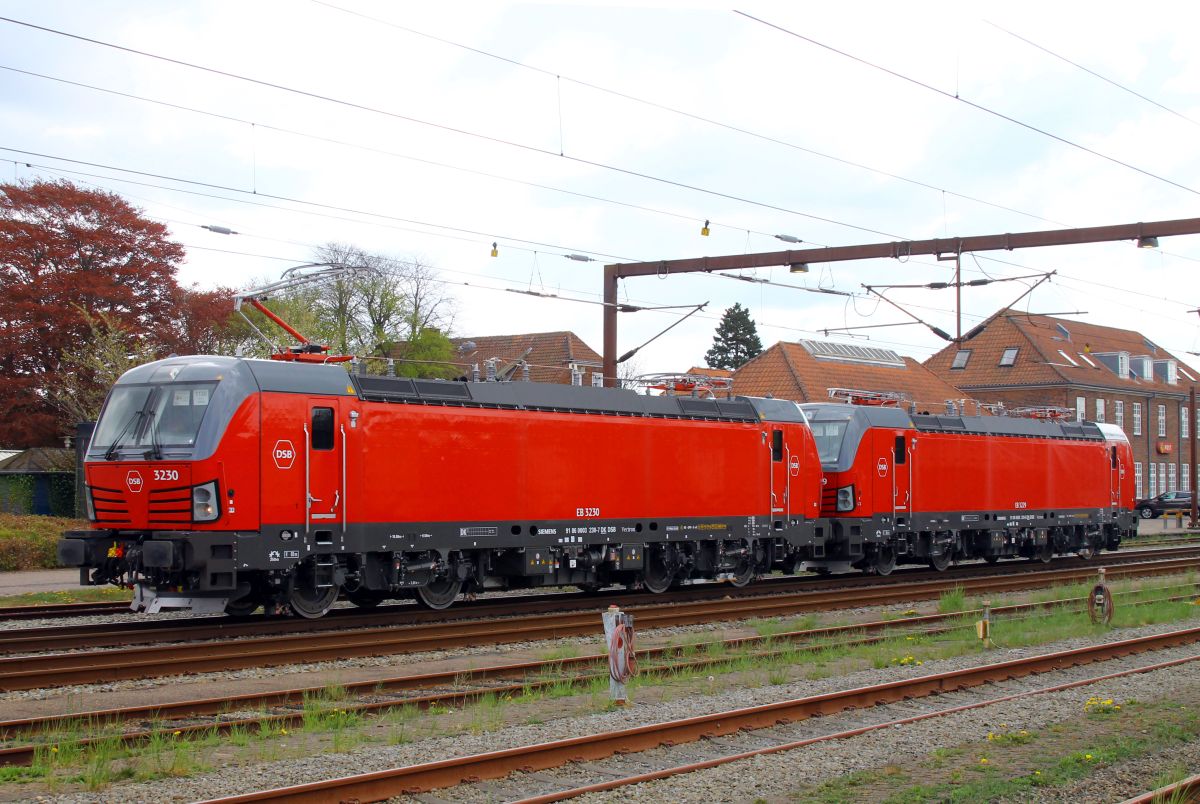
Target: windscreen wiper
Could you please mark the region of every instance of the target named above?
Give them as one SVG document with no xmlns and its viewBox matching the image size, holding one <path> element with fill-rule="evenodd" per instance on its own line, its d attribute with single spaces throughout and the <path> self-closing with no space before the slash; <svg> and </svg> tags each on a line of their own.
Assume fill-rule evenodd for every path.
<svg viewBox="0 0 1200 804">
<path fill-rule="evenodd" d="M 110 461 L 115 458 L 117 450 L 125 436 L 129 433 L 134 424 L 140 421 L 141 417 L 146 414 L 144 410 L 138 408 L 127 420 L 125 424 L 114 439 L 113 442 L 105 453 L 105 459 Z"/>
<path fill-rule="evenodd" d="M 151 449 L 149 452 L 150 456 L 156 459 L 162 459 L 162 450 L 159 442 L 154 410 L 144 412 L 148 419 L 147 424 L 151 440 Z"/>
</svg>

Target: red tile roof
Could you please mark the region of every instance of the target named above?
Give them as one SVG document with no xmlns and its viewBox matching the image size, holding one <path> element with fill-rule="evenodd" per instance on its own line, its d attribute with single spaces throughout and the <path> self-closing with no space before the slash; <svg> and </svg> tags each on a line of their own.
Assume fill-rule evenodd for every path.
<svg viewBox="0 0 1200 804">
<path fill-rule="evenodd" d="M 780 342 L 734 371 L 734 394 L 753 396 L 772 396 L 803 402 L 830 401 L 827 389 L 838 388 L 903 393 L 922 410 L 942 411 L 946 400 L 961 399 L 967 396 L 961 390 L 939 378 L 915 360 L 890 353 L 889 364 L 816 356 L 800 343 Z"/>
<path fill-rule="evenodd" d="M 450 340 L 455 346 L 455 362 L 469 365 L 478 364 L 482 376 L 485 371 L 484 360 L 495 357 L 501 359 L 496 369 L 500 370 L 523 358 L 530 366 L 530 379 L 537 382 L 571 384 L 571 365 L 576 364 L 584 373 L 583 383 L 587 386 L 591 381 L 590 373 L 602 371 L 602 357 L 571 331 L 454 338 Z M 512 379 L 521 379 L 519 368 Z"/>
<path fill-rule="evenodd" d="M 968 391 L 1052 385 L 1100 387 L 1130 393 L 1185 393 L 1194 382 L 1187 375 L 1200 379 L 1192 369 L 1136 331 L 1098 325 L 1043 315 L 1027 314 L 1005 309 L 986 321 L 980 334 L 961 345 L 951 344 L 924 362 L 934 373 Z M 1131 373 L 1122 380 L 1116 370 L 1116 353 L 1125 352 L 1133 360 L 1147 356 L 1153 361 L 1175 360 L 1178 367 L 1177 384 L 1171 385 L 1165 380 L 1163 362 L 1156 366 L 1150 380 Z M 971 351 L 964 368 L 951 368 L 959 350 Z M 1005 349 L 1018 349 L 1012 366 L 999 366 Z"/>
</svg>

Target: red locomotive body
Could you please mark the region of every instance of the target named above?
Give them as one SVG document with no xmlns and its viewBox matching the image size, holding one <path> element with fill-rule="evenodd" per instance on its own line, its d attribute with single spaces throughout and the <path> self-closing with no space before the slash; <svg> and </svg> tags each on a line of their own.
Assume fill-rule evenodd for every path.
<svg viewBox="0 0 1200 804">
<path fill-rule="evenodd" d="M 86 473 L 95 530 L 66 534 L 59 547 L 62 563 L 81 567 L 84 583 L 125 582 L 137 585 L 137 603 L 153 611 L 167 604 L 239 613 L 286 604 L 304 616 L 320 616 L 341 593 L 363 605 L 412 594 L 431 607 L 447 606 L 463 589 L 572 584 L 588 588 L 619 581 L 660 591 L 681 580 L 723 578 L 740 585 L 773 568 L 812 558 L 822 476 L 815 445 L 797 404 L 780 400 L 647 397 L 629 391 L 513 383 L 462 383 L 351 375 L 336 366 L 200 357 L 171 359 L 132 370 L 113 388 L 89 449 Z"/>
<path fill-rule="evenodd" d="M 813 429 L 827 480 L 822 501 L 822 516 L 831 520 L 826 559 L 889 573 L 897 561 L 926 562 L 941 570 L 951 561 L 966 558 L 1038 557 L 1048 561 L 1056 552 L 1090 555 L 1102 547 L 1117 548 L 1123 535 L 1134 531 L 1132 459 L 1131 447 L 1120 428 L 1087 422 L 1063 422 L 1004 417 L 910 415 L 899 409 L 832 404 L 803 404 Z"/>
</svg>

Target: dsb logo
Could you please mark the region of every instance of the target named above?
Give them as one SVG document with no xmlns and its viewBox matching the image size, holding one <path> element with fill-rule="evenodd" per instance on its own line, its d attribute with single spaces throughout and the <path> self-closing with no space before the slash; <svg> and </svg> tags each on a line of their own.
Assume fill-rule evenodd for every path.
<svg viewBox="0 0 1200 804">
<path fill-rule="evenodd" d="M 131 493 L 137 493 L 141 491 L 143 486 L 143 479 L 140 473 L 136 470 L 130 470 L 127 474 L 126 481 L 127 487 Z"/>
<path fill-rule="evenodd" d="M 295 455 L 295 450 L 294 446 L 290 440 L 278 440 L 273 449 L 273 460 L 278 469 L 290 469 L 294 463 Z"/>
</svg>

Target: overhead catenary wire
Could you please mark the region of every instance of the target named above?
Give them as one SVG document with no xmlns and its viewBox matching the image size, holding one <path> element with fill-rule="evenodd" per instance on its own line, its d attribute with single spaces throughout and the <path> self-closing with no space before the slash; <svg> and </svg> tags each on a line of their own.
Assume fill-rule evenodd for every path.
<svg viewBox="0 0 1200 804">
<path fill-rule="evenodd" d="M 604 196 L 569 189 L 397 152 L 392 150 L 275 125 L 109 88 L 0 64 L 0 69 L 27 76 L 185 112 L 324 143 L 454 171 L 614 205 L 649 213 L 690 221 L 698 220 L 695 215 L 666 210 Z M 777 238 L 775 234 L 747 229 L 743 226 L 723 223 L 713 218 L 712 226 L 751 232 L 765 238 Z M 821 245 L 809 240 L 811 245 Z"/>
<path fill-rule="evenodd" d="M 552 191 L 566 193 L 604 202 L 626 206 L 644 211 L 673 216 L 682 219 L 694 219 L 694 216 L 662 210 L 659 210 L 623 201 L 585 194 L 559 188 L 552 187 L 548 185 L 541 185 L 537 183 L 527 182 L 520 180 L 489 173 L 482 171 L 477 171 L 431 160 L 425 160 L 418 157 L 414 157 L 368 146 L 364 146 L 315 135 L 310 135 L 305 133 L 279 127 L 263 125 L 263 127 L 269 128 L 286 133 L 293 134 L 297 136 L 308 137 L 318 140 L 344 145 L 348 147 L 362 148 L 366 150 L 373 151 L 403 159 L 409 159 L 455 170 L 460 170 L 485 176 L 499 180 L 506 181 L 514 181 L 532 186 L 538 187 Z M 111 90 L 90 85 L 49 76 L 43 74 L 7 67 L 0 66 L 0 68 L 12 70 L 12 71 L 50 80 L 71 84 L 78 86 L 103 92 L 109 92 L 114 94 L 154 103 L 156 103 L 186 111 L 202 114 L 209 114 L 219 118 L 241 123 L 246 123 L 252 125 L 262 125 L 254 122 L 245 120 L 227 115 L 223 115 L 219 113 L 205 111 L 196 109 L 192 107 L 188 107 L 177 104 L 173 104 L 169 102 L 146 98 L 128 93 L 123 93 L 115 90 Z M 71 34 L 64 34 L 61 35 L 77 38 L 81 38 L 87 41 L 102 44 L 124 50 L 130 49 L 117 45 L 111 45 L 93 40 Z M 471 48 L 467 47 L 466 49 L 471 50 L 506 61 L 510 61 L 508 59 Z M 1027 268 L 1027 266 L 1023 266 L 1018 263 L 1014 263 L 1002 260 L 995 260 L 995 258 L 984 257 L 983 259 L 992 259 L 998 262 L 1010 264 L 1018 267 Z M 548 246 L 547 244 L 529 241 L 522 241 L 518 239 L 503 238 L 513 240 L 516 242 L 529 242 L 533 245 Z M 411 221 L 418 225 L 441 226 L 438 224 L 428 223 L 419 221 Z M 541 69 L 522 64 L 519 66 L 525 66 L 540 72 L 550 73 Z M 8 20 L 8 18 L 0 17 L 0 20 L 6 20 L 12 22 L 16 22 L 16 24 L 29 25 L 28 23 L 22 23 L 18 21 Z M 274 196 L 286 200 L 290 200 L 299 203 L 309 203 L 294 199 L 290 199 L 280 196 Z M 272 197 L 264 193 L 255 193 L 250 190 L 250 195 L 255 195 Z M 456 46 L 461 46 L 447 40 L 442 40 L 437 37 L 432 37 L 440 41 L 446 41 L 447 44 L 452 44 Z M 1174 256 L 1183 259 L 1193 259 L 1180 255 L 1173 254 L 1169 256 Z M 763 232 L 754 232 L 761 236 L 773 236 Z M 740 229 L 743 227 L 737 226 L 725 225 L 729 228 L 735 228 Z M 197 69 L 212 70 L 214 68 L 199 67 Z M 50 29 L 42 29 L 57 33 L 63 33 Z M 151 54 L 142 54 L 149 55 L 154 58 L 167 58 L 155 56 Z M 637 98 L 630 97 L 631 99 L 645 102 Z M 1024 214 L 1030 214 L 1015 210 L 1010 210 Z M 611 91 L 600 87 L 596 87 L 605 91 Z M 186 181 L 178 179 L 169 179 L 167 180 Z M 243 79 L 245 80 L 256 81 L 256 79 Z M 603 255 L 602 256 L 612 257 L 615 255 Z M 375 213 L 358 213 L 361 214 L 377 214 Z M 137 53 L 141 54 L 141 51 L 131 51 Z M 41 26 L 32 26 L 30 27 L 41 28 Z M 120 168 L 110 168 L 112 169 L 125 170 Z M 423 36 L 420 32 L 412 31 Z M 234 188 L 235 191 L 244 192 Z M 223 72 L 218 70 L 217 72 L 224 74 Z M 1080 281 L 1088 281 L 1080 279 L 1076 277 Z M 816 246 L 821 244 L 812 243 Z M 166 59 L 169 61 L 175 61 L 171 59 Z M 684 112 L 679 112 L 682 114 L 688 114 Z M 802 215 L 807 213 L 797 213 Z M 49 157 L 53 159 L 58 157 Z M 154 174 L 145 174 L 149 176 Z M 887 235 L 891 237 L 896 235 Z M 617 259 L 623 259 L 621 258 L 613 257 Z M 1138 291 L 1129 291 L 1133 293 Z M 398 27 L 404 28 L 403 25 Z M 455 228 L 453 227 L 445 227 L 448 228 Z M 764 23 L 769 25 L 771 23 Z M 432 235 L 434 233 L 427 233 Z M 406 28 L 404 30 L 410 30 Z M 840 223 L 835 221 L 835 223 Z"/>
<path fill-rule="evenodd" d="M 866 66 L 922 88 L 945 98 L 959 102 L 977 110 L 1068 146 L 1195 195 L 1200 195 L 1200 190 L 1188 186 L 1129 163 L 986 106 L 901 73 L 779 25 L 739 10 L 734 11 L 741 16 Z"/>
<path fill-rule="evenodd" d="M 483 239 L 470 238 L 447 234 L 442 232 L 431 232 L 372 221 L 333 215 L 328 212 L 294 209 L 264 202 L 260 200 L 241 199 L 180 188 L 168 187 L 161 185 L 124 178 L 107 176 L 80 171 L 75 171 L 22 161 L 20 164 L 28 165 L 39 169 L 71 175 L 80 175 L 148 187 L 197 196 L 274 209 L 295 213 L 315 216 L 367 225 L 378 226 L 430 236 L 453 239 L 476 243 L 484 243 L 493 235 L 488 235 Z M 782 331 L 816 334 L 819 330 L 810 330 L 760 322 L 762 326 Z M 890 345 L 933 352 L 935 348 L 920 345 L 887 341 L 879 341 Z M 1028 267 L 1012 261 L 982 256 L 979 258 L 1015 267 L 1028 269 Z M 343 208 L 339 208 L 351 213 L 395 219 L 394 216 L 387 216 L 380 213 L 365 212 Z M 1173 299 L 1164 299 L 1136 291 L 1130 290 L 1128 292 L 1157 300 L 1173 302 L 1177 304 L 1187 304 Z M 945 313 L 952 312 L 945 309 L 909 303 L 911 307 Z M 228 188 L 233 192 L 252 195 L 257 199 L 271 196 L 261 193 L 256 194 L 236 188 Z M 137 175 L 147 175 L 115 166 L 99 165 L 103 169 L 114 170 L 120 172 L 133 172 Z M 189 180 L 166 176 L 158 176 L 164 180 L 189 183 Z M 822 289 L 814 292 L 834 293 L 840 296 L 847 292 L 830 289 Z M 937 264 L 912 259 L 911 262 L 932 267 L 941 267 Z M 1101 284 L 1060 274 L 1081 283 L 1096 285 Z M 987 317 L 974 314 L 964 313 L 964 317 L 982 320 Z M 530 252 L 536 249 L 509 245 L 508 247 Z M 48 156 L 59 161 L 75 161 L 60 157 Z M 304 204 L 312 203 L 296 199 L 295 203 Z M 799 289 L 814 290 L 795 286 L 784 285 L 784 287 L 795 287 Z M 271 257 L 277 260 L 287 260 L 288 258 Z M 845 294 L 857 299 L 857 294 Z M 500 237 L 507 242 L 511 242 L 510 238 Z M 1102 286 L 1118 289 L 1111 285 L 1106 284 Z M 210 250 L 210 247 L 199 247 L 203 250 Z M 719 276 L 731 276 L 726 274 L 715 274 Z M 292 200 L 283 197 L 279 197 L 283 200 Z M 329 205 L 317 205 L 327 208 Z M 979 273 L 987 274 L 981 269 Z M 535 243 L 533 245 L 547 245 Z"/>
<path fill-rule="evenodd" d="M 621 261 L 632 261 L 632 258 L 588 249 L 567 247 L 556 244 L 442 224 L 411 219 L 379 212 L 368 211 L 296 198 L 262 191 L 257 192 L 227 185 L 173 176 L 94 162 L 0 146 L 0 150 L 80 165 L 218 190 L 319 208 L 319 209 L 351 213 L 480 236 L 489 239 L 498 238 L 506 241 L 561 250 L 565 252 L 582 252 Z M 223 198 L 260 206 L 271 206 L 248 200 Z"/>
<path fill-rule="evenodd" d="M 1200 126 L 1200 122 L 1176 110 L 1077 62 L 1067 58 L 1045 46 L 990 21 L 985 20 L 986 23 L 1000 31 L 1033 47 L 1118 89 L 1196 126 Z"/>
<path fill-rule="evenodd" d="M 204 197 L 213 197 L 218 199 L 250 204 L 257 206 L 265 206 L 283 211 L 294 212 L 317 215 L 321 217 L 330 217 L 340 220 L 348 220 L 354 222 L 363 222 L 336 216 L 331 216 L 325 213 L 317 213 L 301 210 L 293 210 L 286 207 L 280 207 L 262 202 L 216 196 L 206 193 L 199 193 L 192 191 L 150 184 L 149 186 L 172 191 L 200 195 Z M 782 283 L 777 283 L 766 280 L 757 280 L 763 283 L 777 285 L 777 286 L 816 293 L 837 295 L 842 296 L 852 296 L 857 295 L 847 292 L 829 288 L 812 288 Z M 440 233 L 429 233 L 418 230 L 407 230 L 402 227 L 390 227 L 388 228 L 398 228 L 408 231 L 414 231 L 418 233 L 464 240 L 471 242 L 484 243 L 486 240 L 478 240 L 447 235 Z M 100 178 L 122 182 L 126 182 L 146 186 L 146 183 L 113 177 L 97 176 L 96 174 L 84 173 L 80 174 L 95 178 Z M 38 165 L 39 169 L 43 169 L 51 171 L 69 174 L 79 173 L 81 172 L 53 168 L 48 166 Z M 951 311 L 945 309 L 914 304 L 910 306 L 946 313 Z M 165 176 L 159 176 L 168 181 L 177 181 L 187 183 L 188 180 Z M 117 167 L 103 165 L 102 168 L 120 171 L 125 171 L 125 169 Z M 713 274 L 713 276 L 727 276 L 738 280 L 739 276 L 726 274 Z M 256 198 L 261 197 L 273 197 L 267 194 L 259 193 L 253 194 Z M 74 161 L 60 157 L 50 156 L 49 158 L 65 161 Z M 240 190 L 236 188 L 229 188 L 233 192 L 245 193 L 249 191 Z M 209 247 L 198 247 L 204 250 L 209 250 L 218 251 L 221 250 Z M 797 329 L 794 331 L 805 332 L 816 332 L 816 330 L 809 330 Z M 523 249 L 532 253 L 536 253 L 536 249 L 529 248 Z M 289 258 L 270 257 L 271 259 L 284 260 Z M 227 252 L 236 254 L 241 253 L 231 250 L 226 250 Z M 360 214 L 376 215 L 380 213 L 361 213 Z M 741 278 L 745 281 L 756 281 L 748 278 Z M 311 203 L 298 200 L 295 203 Z M 921 262 L 921 264 L 933 265 L 932 264 Z M 137 171 L 131 171 L 137 174 L 141 174 Z M 294 240 L 289 242 L 296 244 Z M 501 238 L 507 240 L 510 238 Z"/>
<path fill-rule="evenodd" d="M 737 125 L 675 107 L 665 103 L 651 100 L 585 80 L 564 75 L 548 69 L 439 36 L 322 0 L 309 0 L 315 4 L 485 57 L 493 59 L 563 81 L 723 129 L 795 150 L 861 170 L 986 206 L 1064 227 L 1070 225 L 1049 218 L 939 186 L 824 152 Z"/>
<path fill-rule="evenodd" d="M 903 239 L 900 235 L 861 225 L 835 219 L 688 183 L 573 155 L 560 154 L 553 150 L 442 123 L 436 123 L 382 108 L 239 74 L 218 68 L 195 63 L 3 16 L 0 21 L 176 65 L 322 102 L 403 121 L 528 152 L 570 161 L 616 173 L 724 199 L 881 236 Z"/>
</svg>

